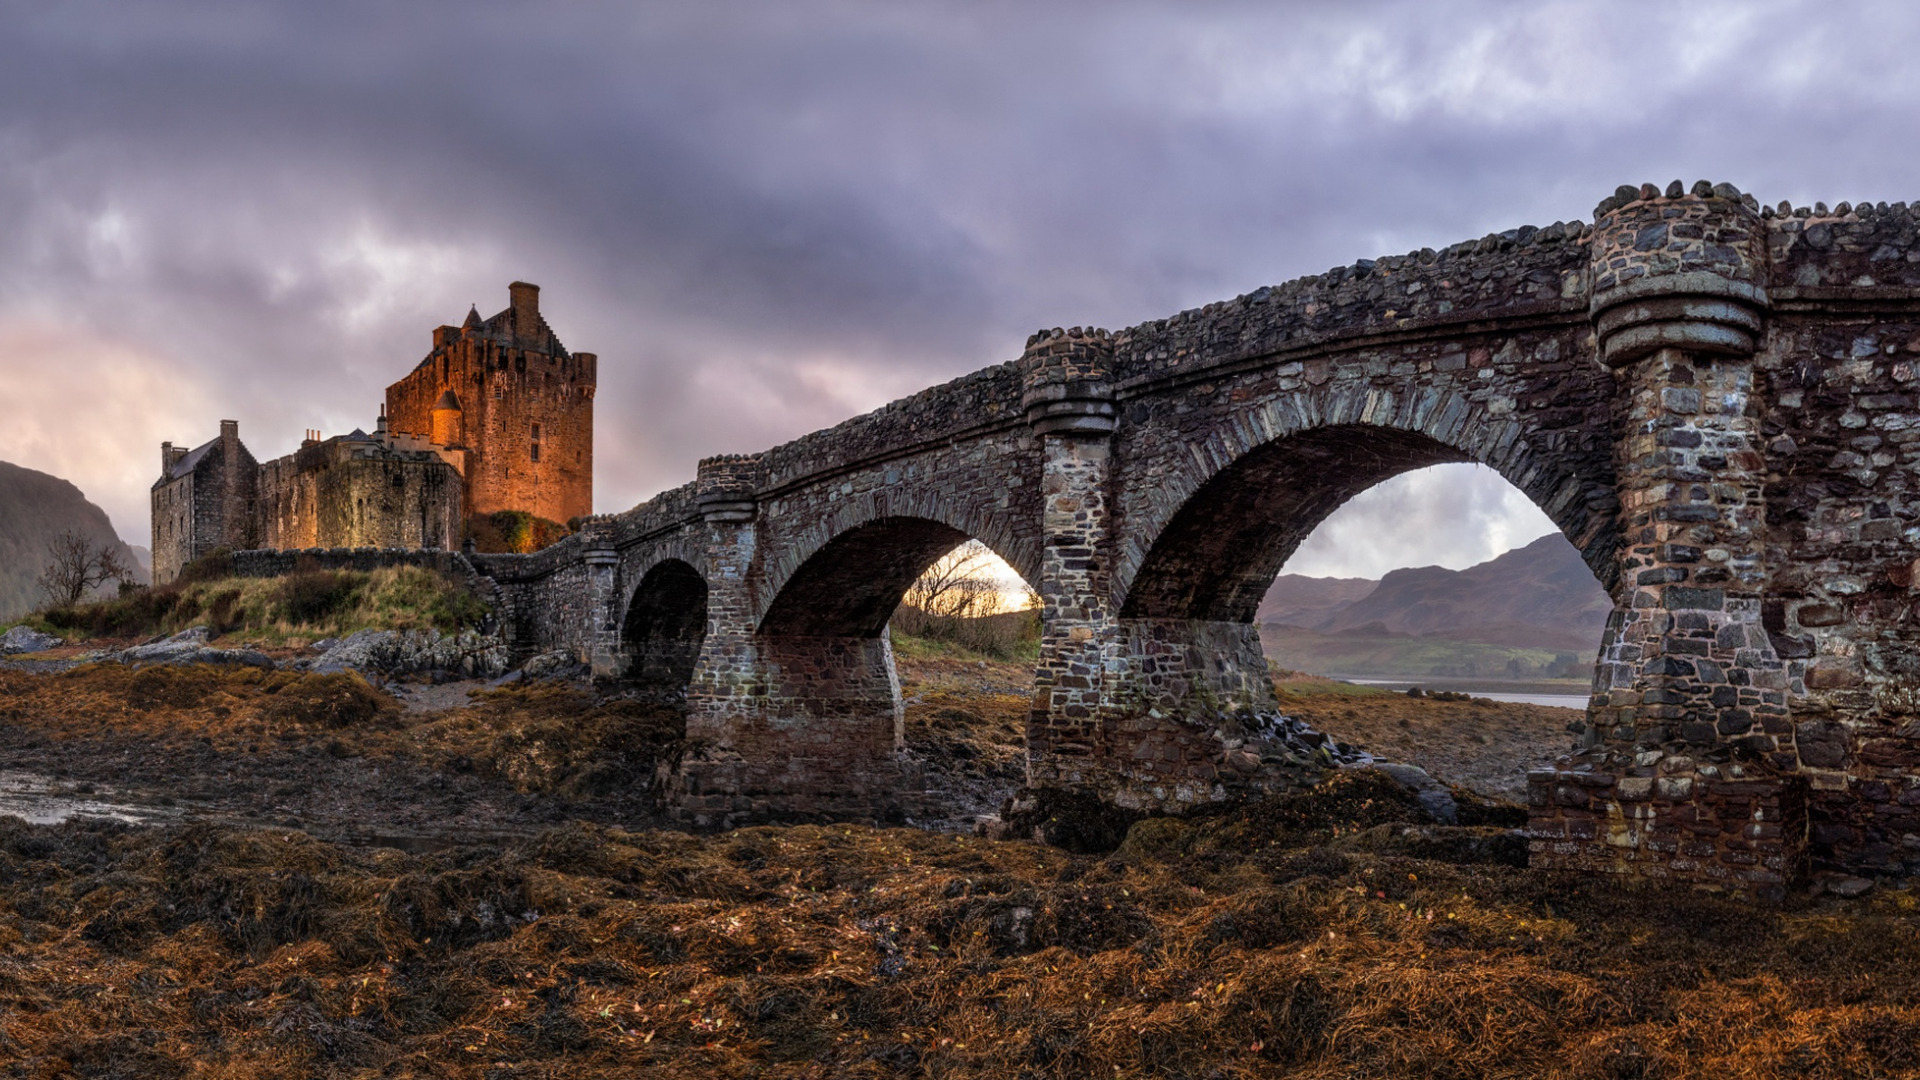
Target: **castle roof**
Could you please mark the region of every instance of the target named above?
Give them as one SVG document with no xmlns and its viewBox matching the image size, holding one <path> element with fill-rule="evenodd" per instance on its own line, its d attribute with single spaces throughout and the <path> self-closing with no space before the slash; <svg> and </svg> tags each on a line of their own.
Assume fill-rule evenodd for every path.
<svg viewBox="0 0 1920 1080">
<path fill-rule="evenodd" d="M 470 305 L 469 312 L 458 329 L 458 338 L 478 337 L 498 341 L 508 347 L 529 347 L 565 360 L 572 356 L 542 315 L 535 309 L 530 312 L 532 325 L 522 326 L 516 316 L 516 310 L 511 304 L 491 317 L 481 317 L 476 305 Z M 437 330 L 433 349 L 415 365 L 415 372 L 424 369 L 443 353 L 446 340 Z M 516 281 L 513 288 L 532 287 Z"/>
<path fill-rule="evenodd" d="M 192 450 L 169 467 L 163 480 L 169 481 L 191 474 L 209 451 L 219 443 L 221 439 L 217 437 Z"/>
</svg>

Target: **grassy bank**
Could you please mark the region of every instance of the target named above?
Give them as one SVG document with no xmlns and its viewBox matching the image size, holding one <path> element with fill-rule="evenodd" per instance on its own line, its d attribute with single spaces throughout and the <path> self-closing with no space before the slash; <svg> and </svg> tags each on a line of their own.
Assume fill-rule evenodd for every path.
<svg viewBox="0 0 1920 1080">
<path fill-rule="evenodd" d="M 902 605 L 890 621 L 889 632 L 897 655 L 922 656 L 962 655 L 995 661 L 1019 661 L 1030 665 L 1038 659 L 1041 625 L 1039 609 L 1028 609 L 979 617 L 936 616 Z"/>
<path fill-rule="evenodd" d="M 38 629 L 70 639 L 89 637 L 144 638 L 204 625 L 215 634 L 270 645 L 340 636 L 362 629 L 436 629 L 451 631 L 477 624 L 487 614 L 485 605 L 460 585 L 429 569 L 395 566 L 369 571 L 307 569 L 279 578 L 232 577 L 205 570 L 165 586 L 135 589 L 113 599 L 40 611 L 22 621 Z"/>
</svg>

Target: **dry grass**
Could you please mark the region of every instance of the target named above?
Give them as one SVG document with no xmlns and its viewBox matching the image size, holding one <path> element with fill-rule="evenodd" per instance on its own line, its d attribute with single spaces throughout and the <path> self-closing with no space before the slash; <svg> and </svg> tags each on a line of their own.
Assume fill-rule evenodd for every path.
<svg viewBox="0 0 1920 1080">
<path fill-rule="evenodd" d="M 408 713 L 356 673 L 319 674 L 199 665 L 132 668 L 105 662 L 45 676 L 0 670 L 0 726 L 38 739 L 91 745 L 104 736 L 182 747 L 193 746 L 240 759 L 262 743 L 293 747 L 318 743 L 337 757 L 365 757 L 371 769 L 396 759 L 504 778 L 524 792 L 588 799 L 619 786 L 646 788 L 660 761 L 675 755 L 684 736 L 684 717 L 673 709 L 631 700 L 596 701 L 589 693 L 560 685 L 521 686 L 480 693 L 471 706 L 434 713 Z"/>
<path fill-rule="evenodd" d="M 1414 698 L 1369 687 L 1353 687 L 1372 693 L 1350 694 L 1338 689 L 1350 684 L 1336 684 L 1329 689 L 1304 681 L 1277 682 L 1281 709 L 1316 728 L 1389 759 L 1418 765 L 1436 776 L 1487 795 L 1519 802 L 1526 798 L 1525 771 L 1568 750 L 1573 742 L 1566 726 L 1583 715 L 1575 710 L 1460 696 Z"/>
<path fill-rule="evenodd" d="M 196 829 L 170 833 L 0 824 L 0 1052 L 18 1075 L 572 1077 L 1619 1076 L 1902 1076 L 1920 1072 L 1920 925 L 1910 893 L 1849 908 L 1770 912 L 1682 893 L 1633 893 L 1501 867 L 1342 851 L 1335 836 L 1375 835 L 1414 813 L 1393 787 L 1359 774 L 1307 799 L 1172 825 L 1108 858 L 1077 857 L 1029 844 L 860 827 L 759 828 L 711 838 L 570 826 L 504 852 L 466 850 L 423 856 L 330 847 L 296 833 Z"/>
<path fill-rule="evenodd" d="M 1302 797 L 1136 824 L 1119 850 L 1103 857 L 912 830 L 816 826 L 750 829 L 711 838 L 570 824 L 523 844 L 421 854 L 326 844 L 295 831 L 202 827 L 138 830 L 96 823 L 37 828 L 0 818 L 0 1075 L 36 1077 L 1090 1077 L 1920 1077 L 1920 902 L 1885 886 L 1858 903 L 1826 900 L 1773 911 L 1682 892 L 1638 891 L 1516 868 L 1500 828 L 1433 828 L 1403 790 L 1370 773 L 1348 773 Z M 497 692 L 466 710 L 416 716 L 349 686 L 267 673 L 185 670 L 158 680 L 109 666 L 49 678 L 0 673 L 0 730 L 61 741 L 111 726 L 219 746 L 262 740 L 342 742 L 382 769 L 382 755 L 472 759 L 529 791 L 581 793 L 630 783 L 675 732 L 640 706 L 547 686 Z M 913 662 L 910 732 L 996 754 L 1018 716 L 1015 671 L 950 657 Z"/>
</svg>

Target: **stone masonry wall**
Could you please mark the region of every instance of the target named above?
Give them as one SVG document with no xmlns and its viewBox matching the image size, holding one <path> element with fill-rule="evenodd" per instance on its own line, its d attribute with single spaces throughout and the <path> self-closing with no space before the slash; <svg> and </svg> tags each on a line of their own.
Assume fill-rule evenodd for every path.
<svg viewBox="0 0 1920 1080">
<path fill-rule="evenodd" d="M 913 788 L 890 751 L 891 666 L 879 628 L 910 563 L 960 535 L 986 540 L 1037 586 L 1045 608 L 1028 747 L 1034 783 L 1086 787 L 1135 805 L 1173 808 L 1310 778 L 1248 736 L 1270 698 L 1250 621 L 1259 594 L 1310 529 L 1350 495 L 1399 472 L 1443 461 L 1477 461 L 1502 472 L 1562 529 L 1618 603 L 1585 732 L 1565 760 L 1533 777 L 1535 858 L 1546 864 L 1777 895 L 1806 864 L 1911 871 L 1920 848 L 1920 661 L 1915 660 L 1920 509 L 1912 500 L 1920 314 L 1920 238 L 1908 207 L 1763 208 L 1728 185 L 1622 188 L 1585 223 L 1518 229 L 1443 249 L 1372 260 L 1121 331 L 1048 331 L 1029 341 L 1028 354 L 767 452 L 703 465 L 701 482 L 592 524 L 595 540 L 476 564 L 498 579 L 525 639 L 614 654 L 627 598 L 670 548 L 706 581 L 709 622 L 688 692 L 703 750 L 678 780 L 683 808 L 707 825 L 787 813 L 871 814 Z M 825 757 L 828 733 L 860 751 L 857 763 Z"/>
<path fill-rule="evenodd" d="M 335 439 L 307 447 L 260 466 L 258 485 L 258 543 L 269 548 L 351 547 L 456 548 L 463 534 L 462 487 L 460 475 L 436 454 L 395 449 L 373 441 Z"/>
</svg>

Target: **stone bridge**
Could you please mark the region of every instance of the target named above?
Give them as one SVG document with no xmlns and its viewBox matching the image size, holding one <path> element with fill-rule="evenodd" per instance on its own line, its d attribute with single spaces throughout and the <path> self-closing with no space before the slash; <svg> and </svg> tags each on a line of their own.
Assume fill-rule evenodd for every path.
<svg viewBox="0 0 1920 1080">
<path fill-rule="evenodd" d="M 685 818 L 707 827 L 795 815 L 877 819 L 920 792 L 902 745 L 900 695 L 885 627 L 906 586 L 941 554 L 971 536 L 1003 556 L 1043 597 L 1043 633 L 1028 732 L 1030 784 L 1090 789 L 1119 806 L 1166 810 L 1309 782 L 1319 770 L 1262 737 L 1277 707 L 1253 620 L 1261 595 L 1300 542 L 1348 497 L 1399 472 L 1445 462 L 1479 462 L 1500 472 L 1559 525 L 1615 601 L 1584 729 L 1558 767 L 1530 774 L 1534 862 L 1777 895 L 1810 862 L 1891 873 L 1920 869 L 1920 562 L 1920 433 L 1915 364 L 1920 358 L 1920 206 L 1765 207 L 1727 185 L 1621 188 L 1585 222 L 1521 228 L 1448 247 L 1367 261 L 1123 330 L 1058 329 L 1033 335 L 1021 356 L 760 454 L 707 459 L 693 481 L 533 555 L 476 559 L 499 588 L 520 650 L 573 649 L 603 673 L 686 694 L 691 745 L 671 792 Z"/>
</svg>

